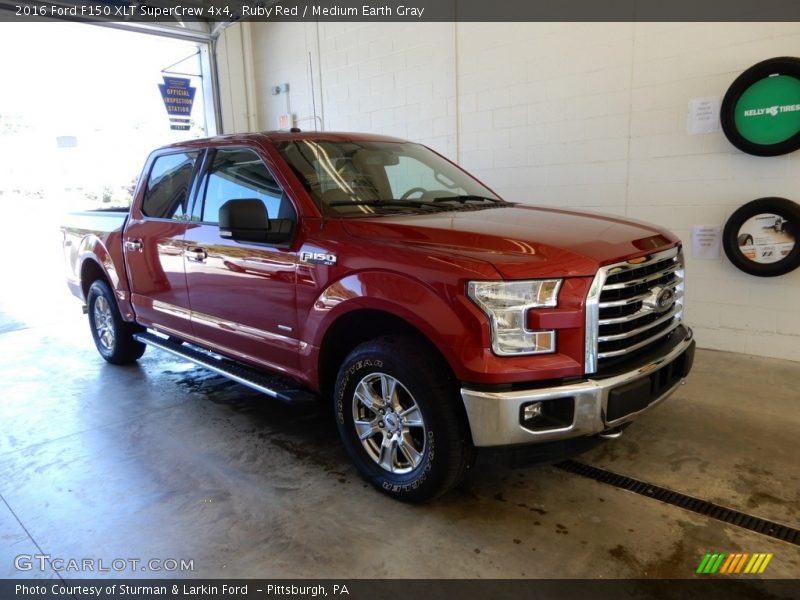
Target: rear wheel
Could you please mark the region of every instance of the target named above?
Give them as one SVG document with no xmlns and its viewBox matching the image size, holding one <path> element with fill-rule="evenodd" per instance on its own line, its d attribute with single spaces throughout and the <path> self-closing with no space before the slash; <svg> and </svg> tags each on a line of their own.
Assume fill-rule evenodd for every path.
<svg viewBox="0 0 800 600">
<path fill-rule="evenodd" d="M 412 338 L 400 336 L 387 336 L 360 345 L 345 359 L 338 376 L 334 393 L 337 424 L 344 446 L 362 476 L 381 491 L 400 500 L 411 502 L 425 501 L 442 494 L 459 482 L 470 464 L 472 448 L 463 418 L 458 409 L 458 387 L 446 367 L 437 356 Z"/>
<path fill-rule="evenodd" d="M 105 360 L 111 363 L 120 365 L 133 363 L 144 354 L 146 346 L 133 338 L 133 334 L 140 331 L 139 327 L 122 319 L 115 299 L 109 286 L 103 280 L 96 280 L 90 287 L 87 296 L 88 314 L 90 328 L 97 350 Z"/>
</svg>

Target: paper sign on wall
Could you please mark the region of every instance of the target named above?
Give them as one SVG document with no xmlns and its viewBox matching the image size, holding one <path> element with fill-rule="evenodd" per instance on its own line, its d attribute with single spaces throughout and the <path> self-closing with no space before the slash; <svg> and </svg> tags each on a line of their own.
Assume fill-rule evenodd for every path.
<svg viewBox="0 0 800 600">
<path fill-rule="evenodd" d="M 688 107 L 687 124 L 687 134 L 694 135 L 712 133 L 719 129 L 720 98 L 716 96 L 710 97 L 697 98 L 690 100 Z"/>
<path fill-rule="evenodd" d="M 287 113 L 279 115 L 278 120 L 278 128 L 281 130 L 285 130 L 289 129 L 294 126 L 294 114 Z"/>
<path fill-rule="evenodd" d="M 694 225 L 692 231 L 692 256 L 694 259 L 707 260 L 719 259 L 721 255 L 721 226 L 716 226 Z"/>
</svg>

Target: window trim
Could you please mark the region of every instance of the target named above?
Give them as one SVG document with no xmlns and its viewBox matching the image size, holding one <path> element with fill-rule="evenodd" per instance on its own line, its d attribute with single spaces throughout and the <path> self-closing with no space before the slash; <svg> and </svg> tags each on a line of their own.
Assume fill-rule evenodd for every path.
<svg viewBox="0 0 800 600">
<path fill-rule="evenodd" d="M 204 148 L 202 151 L 202 159 L 200 162 L 199 168 L 195 175 L 194 181 L 192 187 L 191 209 L 189 212 L 189 217 L 188 221 L 191 223 L 201 223 L 200 218 L 201 212 L 197 213 L 197 218 L 195 221 L 195 211 L 200 204 L 199 196 L 205 175 L 213 158 L 215 152 L 215 148 Z"/>
<path fill-rule="evenodd" d="M 198 183 L 193 186 L 194 196 L 188 222 L 195 224 L 214 226 L 218 227 L 219 223 L 202 220 L 205 197 L 208 185 L 207 175 L 211 172 L 216 154 L 220 151 L 225 151 L 229 150 L 236 151 L 246 150 L 251 152 L 257 157 L 279 188 L 283 197 L 289 202 L 293 209 L 295 225 L 300 221 L 299 212 L 291 196 L 275 175 L 260 152 L 252 146 L 231 145 L 210 147 L 205 150 L 202 171 L 194 173 Z M 193 220 L 196 208 L 198 220 Z"/>
<path fill-rule="evenodd" d="M 181 223 L 190 222 L 191 213 L 190 206 L 194 203 L 191 196 L 197 174 L 199 159 L 204 152 L 202 149 L 196 149 L 186 148 L 184 149 L 176 149 L 172 152 L 167 151 L 163 152 L 159 152 L 152 157 L 148 168 L 142 191 L 141 201 L 138 207 L 138 211 L 144 220 L 164 222 Z M 190 184 L 187 192 L 185 218 L 181 219 L 177 219 L 173 217 L 156 217 L 148 215 L 144 210 L 153 169 L 158 160 L 165 157 L 181 154 L 190 154 L 197 153 L 194 162 L 192 173 L 190 177 Z"/>
</svg>

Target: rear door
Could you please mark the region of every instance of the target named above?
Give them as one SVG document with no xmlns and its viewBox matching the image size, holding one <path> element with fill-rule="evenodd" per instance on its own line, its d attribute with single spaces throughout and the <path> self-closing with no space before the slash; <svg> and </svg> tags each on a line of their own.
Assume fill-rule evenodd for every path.
<svg viewBox="0 0 800 600">
<path fill-rule="evenodd" d="M 189 220 L 189 205 L 190 191 L 201 153 L 197 151 L 176 151 L 157 155 L 151 161 L 143 187 L 141 204 L 134 205 L 123 236 L 123 245 L 131 289 L 131 300 L 139 323 L 181 337 L 190 337 L 192 333 L 189 302 L 183 256 L 185 246 L 184 237 Z"/>
<path fill-rule="evenodd" d="M 242 243 L 221 238 L 218 225 L 219 209 L 226 201 L 234 199 L 259 199 L 266 205 L 269 219 L 284 218 L 297 219 L 297 211 L 258 154 L 251 148 L 223 148 L 209 152 L 199 187 L 191 224 L 185 235 L 185 263 L 194 334 L 200 342 L 231 356 L 277 371 L 295 371 L 299 365 L 295 297 L 298 254 L 288 248 L 254 243 Z"/>
</svg>

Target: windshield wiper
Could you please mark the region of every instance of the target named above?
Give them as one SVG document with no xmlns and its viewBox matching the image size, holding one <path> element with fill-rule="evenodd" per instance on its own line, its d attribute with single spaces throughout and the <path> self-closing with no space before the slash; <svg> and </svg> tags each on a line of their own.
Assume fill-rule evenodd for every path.
<svg viewBox="0 0 800 600">
<path fill-rule="evenodd" d="M 380 199 L 374 200 L 337 201 L 328 203 L 329 207 L 352 206 L 367 206 L 408 208 L 416 208 L 420 207 L 431 208 L 438 208 L 429 203 L 415 201 L 411 201 L 391 199 L 388 200 Z"/>
<path fill-rule="evenodd" d="M 440 202 L 455 201 L 463 204 L 467 202 L 489 202 L 506 204 L 506 202 L 500 199 L 476 195 L 466 194 L 468 195 L 460 195 L 437 197 L 431 200 L 434 202 Z"/>
</svg>

